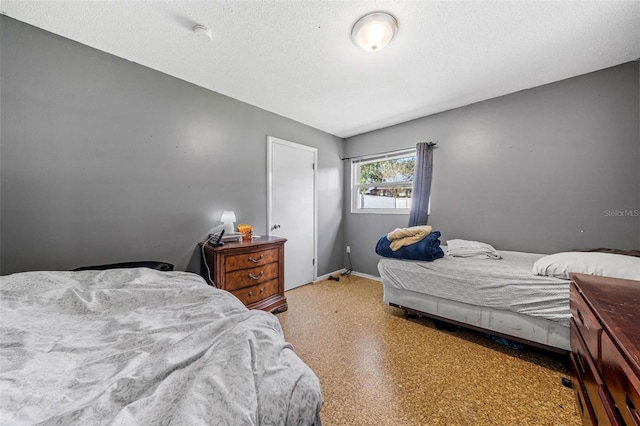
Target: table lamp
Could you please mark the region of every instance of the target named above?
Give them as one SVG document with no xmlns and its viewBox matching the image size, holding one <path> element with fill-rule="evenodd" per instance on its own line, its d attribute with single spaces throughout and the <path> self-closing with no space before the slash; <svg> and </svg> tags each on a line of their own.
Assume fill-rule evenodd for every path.
<svg viewBox="0 0 640 426">
<path fill-rule="evenodd" d="M 223 211 L 220 221 L 223 222 L 224 226 L 224 232 L 228 235 L 234 233 L 234 222 L 236 221 L 236 217 L 234 212 L 232 211 Z"/>
</svg>

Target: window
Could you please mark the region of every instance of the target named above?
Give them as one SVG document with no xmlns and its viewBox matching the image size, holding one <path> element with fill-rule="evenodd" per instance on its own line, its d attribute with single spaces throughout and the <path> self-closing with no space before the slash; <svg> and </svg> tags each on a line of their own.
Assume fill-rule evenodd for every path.
<svg viewBox="0 0 640 426">
<path fill-rule="evenodd" d="M 352 213 L 371 213 L 408 214 L 411 207 L 411 198 L 416 157 L 416 150 L 407 150 L 380 156 L 364 158 L 352 161 Z"/>
</svg>

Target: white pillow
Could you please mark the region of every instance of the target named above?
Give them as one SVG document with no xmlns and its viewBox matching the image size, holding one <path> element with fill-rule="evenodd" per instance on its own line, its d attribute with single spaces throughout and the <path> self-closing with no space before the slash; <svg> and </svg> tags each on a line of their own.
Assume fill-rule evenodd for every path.
<svg viewBox="0 0 640 426">
<path fill-rule="evenodd" d="M 447 255 L 457 257 L 469 257 L 487 259 L 500 259 L 501 257 L 498 251 L 490 245 L 482 242 L 458 239 L 446 240 L 447 250 Z"/>
<path fill-rule="evenodd" d="M 570 272 L 634 280 L 640 280 L 640 258 L 631 256 L 607 253 L 591 252 L 563 252 L 545 256 L 534 263 L 532 271 L 534 275 L 541 275 L 569 279 Z"/>
</svg>

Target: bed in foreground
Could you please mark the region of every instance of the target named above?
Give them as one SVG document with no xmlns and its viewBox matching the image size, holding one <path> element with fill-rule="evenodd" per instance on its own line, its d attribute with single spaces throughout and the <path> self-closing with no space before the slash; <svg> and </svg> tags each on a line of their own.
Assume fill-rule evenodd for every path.
<svg viewBox="0 0 640 426">
<path fill-rule="evenodd" d="M 385 303 L 404 309 L 408 313 L 424 314 L 434 318 L 557 352 L 566 352 L 570 351 L 569 338 L 569 280 L 545 276 L 532 275 L 532 265 L 544 255 L 528 253 L 500 251 L 502 259 L 496 260 L 448 256 L 429 262 L 413 261 L 384 258 L 379 261 L 378 267 L 383 283 Z"/>
<path fill-rule="evenodd" d="M 161 272 L 144 268 L 74 272 L 27 272 L 1 277 L 2 333 L 0 337 L 0 418 L 3 424 L 84 424 L 287 425 L 320 424 L 321 391 L 318 379 L 284 340 L 278 318 L 262 311 L 249 311 L 231 294 L 208 286 L 198 275 L 181 272 Z"/>
</svg>

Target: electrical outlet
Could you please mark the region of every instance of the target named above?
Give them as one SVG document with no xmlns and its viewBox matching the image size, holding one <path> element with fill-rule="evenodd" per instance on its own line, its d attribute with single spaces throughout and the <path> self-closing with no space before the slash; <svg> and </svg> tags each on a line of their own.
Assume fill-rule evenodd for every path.
<svg viewBox="0 0 640 426">
<path fill-rule="evenodd" d="M 350 247 L 348 244 L 346 247 L 346 253 L 350 253 Z"/>
</svg>

